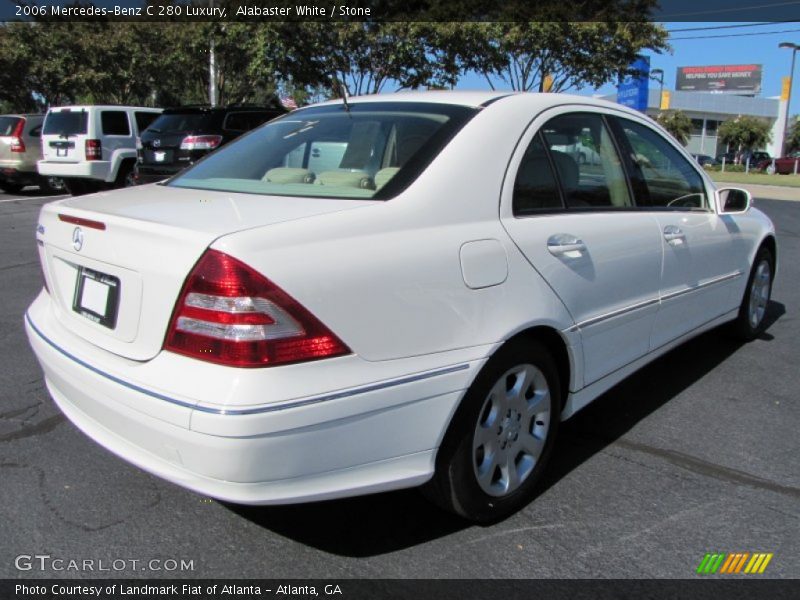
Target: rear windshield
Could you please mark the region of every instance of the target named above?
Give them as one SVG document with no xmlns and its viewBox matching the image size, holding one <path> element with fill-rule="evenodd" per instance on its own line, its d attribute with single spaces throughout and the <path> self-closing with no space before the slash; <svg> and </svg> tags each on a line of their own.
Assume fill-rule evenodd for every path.
<svg viewBox="0 0 800 600">
<path fill-rule="evenodd" d="M 207 114 L 197 113 L 185 113 L 183 114 L 162 114 L 148 126 L 147 131 L 154 133 L 179 133 L 203 131 L 209 125 L 211 117 Z"/>
<path fill-rule="evenodd" d="M 43 130 L 43 134 L 48 135 L 60 135 L 64 136 L 81 134 L 85 134 L 87 131 L 88 113 L 84 111 L 59 111 L 57 112 L 49 112 L 45 119 Z"/>
<path fill-rule="evenodd" d="M 172 186 L 225 191 L 288 196 L 310 196 L 335 198 L 384 199 L 394 196 L 414 180 L 457 132 L 478 110 L 473 108 L 429 103 L 352 103 L 348 112 L 343 105 L 321 106 L 300 110 L 273 121 L 217 151 L 167 184 Z"/>
<path fill-rule="evenodd" d="M 0 116 L 0 136 L 11 136 L 20 120 L 20 117 Z"/>
</svg>

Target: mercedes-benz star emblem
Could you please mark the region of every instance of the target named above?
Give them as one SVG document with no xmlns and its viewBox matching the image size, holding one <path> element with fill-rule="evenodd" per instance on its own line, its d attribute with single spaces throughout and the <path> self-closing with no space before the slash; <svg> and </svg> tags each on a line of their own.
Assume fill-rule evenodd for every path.
<svg viewBox="0 0 800 600">
<path fill-rule="evenodd" d="M 152 146 L 155 147 L 160 147 L 161 143 L 161 141 L 160 139 L 156 139 L 152 141 Z"/>
<path fill-rule="evenodd" d="M 84 235 L 82 230 L 80 227 L 76 227 L 73 232 L 72 239 L 72 244 L 73 248 L 77 251 L 81 251 L 84 241 Z"/>
</svg>

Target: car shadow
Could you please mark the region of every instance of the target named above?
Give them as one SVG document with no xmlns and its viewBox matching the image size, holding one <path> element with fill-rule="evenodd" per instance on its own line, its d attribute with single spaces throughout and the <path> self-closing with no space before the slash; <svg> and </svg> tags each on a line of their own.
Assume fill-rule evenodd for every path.
<svg viewBox="0 0 800 600">
<path fill-rule="evenodd" d="M 226 508 L 255 524 L 285 537 L 332 554 L 351 557 L 366 557 L 388 553 L 421 544 L 467 528 L 473 524 L 431 505 L 417 490 L 403 490 L 361 497 L 288 506 L 254 507 L 222 503 Z M 587 460 L 621 437 L 637 424 L 722 363 L 743 345 L 718 330 L 703 334 L 661 357 L 608 391 L 562 426 L 550 463 L 538 488 L 537 497 Z M 783 304 L 771 301 L 765 317 L 769 328 L 786 312 Z M 766 333 L 759 338 L 769 342 L 773 337 Z"/>
</svg>

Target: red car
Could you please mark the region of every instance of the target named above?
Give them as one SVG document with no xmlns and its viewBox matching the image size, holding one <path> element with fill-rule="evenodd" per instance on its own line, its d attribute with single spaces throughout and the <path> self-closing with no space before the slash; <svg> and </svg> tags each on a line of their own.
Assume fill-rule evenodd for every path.
<svg viewBox="0 0 800 600">
<path fill-rule="evenodd" d="M 772 160 L 765 160 L 760 162 L 757 168 L 769 174 L 779 173 L 780 174 L 795 174 L 800 172 L 800 151 L 795 151 L 784 157 L 774 159 L 774 167 Z"/>
</svg>

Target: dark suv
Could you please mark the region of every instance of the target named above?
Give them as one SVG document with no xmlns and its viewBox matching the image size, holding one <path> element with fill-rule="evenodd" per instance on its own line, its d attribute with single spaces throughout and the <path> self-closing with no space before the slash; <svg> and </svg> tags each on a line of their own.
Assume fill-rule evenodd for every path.
<svg viewBox="0 0 800 600">
<path fill-rule="evenodd" d="M 213 150 L 231 141 L 242 134 L 286 112 L 285 108 L 247 105 L 232 105 L 224 108 L 204 106 L 191 106 L 166 109 L 141 135 L 137 150 L 136 183 L 150 183 L 166 179 L 192 164 Z"/>
</svg>

